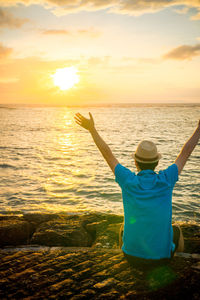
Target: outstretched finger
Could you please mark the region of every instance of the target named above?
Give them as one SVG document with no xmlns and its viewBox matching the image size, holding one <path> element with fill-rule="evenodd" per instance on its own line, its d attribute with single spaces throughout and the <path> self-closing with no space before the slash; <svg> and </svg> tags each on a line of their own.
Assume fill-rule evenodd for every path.
<svg viewBox="0 0 200 300">
<path fill-rule="evenodd" d="M 81 119 L 85 118 L 79 113 L 78 113 L 75 115 Z"/>
<path fill-rule="evenodd" d="M 74 118 L 81 121 L 83 119 L 81 118 L 80 117 L 76 115 Z"/>
<path fill-rule="evenodd" d="M 82 123 L 79 121 L 75 119 L 75 122 L 79 125 L 81 126 Z"/>
<path fill-rule="evenodd" d="M 75 121 L 80 122 L 81 124 L 82 120 L 80 118 L 76 117 L 74 117 Z"/>
<path fill-rule="evenodd" d="M 90 119 L 93 121 L 94 121 L 93 118 L 92 114 L 89 112 Z"/>
</svg>

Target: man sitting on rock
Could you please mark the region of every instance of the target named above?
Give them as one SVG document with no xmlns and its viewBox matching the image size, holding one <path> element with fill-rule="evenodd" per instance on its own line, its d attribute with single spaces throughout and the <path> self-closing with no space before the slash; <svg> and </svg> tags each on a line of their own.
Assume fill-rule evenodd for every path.
<svg viewBox="0 0 200 300">
<path fill-rule="evenodd" d="M 92 115 L 89 113 L 90 119 L 85 118 L 81 114 L 77 113 L 75 117 L 76 123 L 89 131 L 96 145 L 105 159 L 115 176 L 116 182 L 120 185 L 122 192 L 124 211 L 124 223 L 122 232 L 123 240 L 122 249 L 127 259 L 131 262 L 161 261 L 173 257 L 175 252 L 183 252 L 184 248 L 184 240 L 180 226 L 172 226 L 172 192 L 175 184 L 186 162 L 200 139 L 200 120 L 196 129 L 193 134 L 184 146 L 173 164 L 166 169 L 157 173 L 154 171 L 162 155 L 157 151 L 157 147 L 153 142 L 145 140 L 139 144 L 133 156 L 138 173 L 136 174 L 120 164 L 113 154 L 111 150 L 97 132 Z"/>
</svg>

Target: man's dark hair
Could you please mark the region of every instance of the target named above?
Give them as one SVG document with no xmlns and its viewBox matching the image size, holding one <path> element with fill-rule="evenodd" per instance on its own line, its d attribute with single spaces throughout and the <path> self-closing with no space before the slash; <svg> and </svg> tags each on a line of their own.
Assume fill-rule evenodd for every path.
<svg viewBox="0 0 200 300">
<path fill-rule="evenodd" d="M 149 169 L 154 171 L 154 170 L 158 164 L 158 161 L 153 163 L 143 163 L 136 161 L 138 165 L 141 170 L 145 170 Z"/>
</svg>

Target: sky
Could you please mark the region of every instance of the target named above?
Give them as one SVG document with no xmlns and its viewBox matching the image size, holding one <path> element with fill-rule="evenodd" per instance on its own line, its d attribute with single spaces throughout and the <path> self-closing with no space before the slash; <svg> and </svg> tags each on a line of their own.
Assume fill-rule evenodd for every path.
<svg viewBox="0 0 200 300">
<path fill-rule="evenodd" d="M 52 105 L 80 105 L 109 103 L 200 103 L 200 0 L 194 0 L 61 0 L 0 0 L 0 82 L 1 104 Z M 66 90 L 61 89 L 54 84 L 53 75 L 60 69 L 75 68 L 79 79 L 74 85 Z"/>
</svg>

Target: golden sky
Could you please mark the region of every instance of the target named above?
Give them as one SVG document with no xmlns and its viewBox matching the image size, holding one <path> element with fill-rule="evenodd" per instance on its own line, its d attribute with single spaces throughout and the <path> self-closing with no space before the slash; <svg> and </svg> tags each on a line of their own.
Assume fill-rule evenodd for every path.
<svg viewBox="0 0 200 300">
<path fill-rule="evenodd" d="M 175 103 L 179 102 L 200 103 L 200 4 L 199 0 L 102 0 L 6 0 L 0 2 L 0 91 L 2 104 L 13 104 L 78 105 L 108 103 L 156 102 L 161 103 L 166 102 Z M 79 79 L 72 87 L 66 90 L 62 90 L 54 84 L 53 75 L 59 69 L 76 68 Z"/>
</svg>

